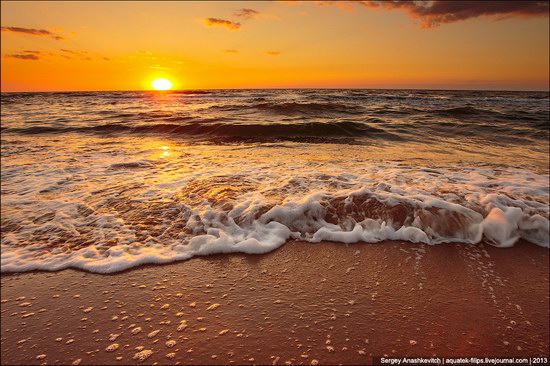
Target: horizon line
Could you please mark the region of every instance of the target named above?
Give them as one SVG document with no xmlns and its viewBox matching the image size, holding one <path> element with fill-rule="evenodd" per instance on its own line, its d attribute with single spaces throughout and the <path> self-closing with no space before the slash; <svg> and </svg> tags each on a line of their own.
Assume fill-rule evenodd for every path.
<svg viewBox="0 0 550 366">
<path fill-rule="evenodd" d="M 113 92 L 142 92 L 165 93 L 188 91 L 212 91 L 235 90 L 415 90 L 438 91 L 472 91 L 495 92 L 550 92 L 550 86 L 546 89 L 478 89 L 456 88 L 400 88 L 360 87 L 279 87 L 257 88 L 201 88 L 183 89 L 165 90 L 143 89 L 123 89 L 101 90 L 66 90 L 32 91 L 0 91 L 1 94 L 14 93 L 60 93 Z"/>
</svg>

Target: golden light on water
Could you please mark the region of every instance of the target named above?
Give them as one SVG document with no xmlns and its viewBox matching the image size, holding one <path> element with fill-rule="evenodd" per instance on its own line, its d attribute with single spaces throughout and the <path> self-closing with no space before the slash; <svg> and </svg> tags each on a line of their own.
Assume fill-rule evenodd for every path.
<svg viewBox="0 0 550 366">
<path fill-rule="evenodd" d="M 151 85 L 154 90 L 170 90 L 172 87 L 172 82 L 167 79 L 163 78 L 157 78 L 151 82 Z"/>
</svg>

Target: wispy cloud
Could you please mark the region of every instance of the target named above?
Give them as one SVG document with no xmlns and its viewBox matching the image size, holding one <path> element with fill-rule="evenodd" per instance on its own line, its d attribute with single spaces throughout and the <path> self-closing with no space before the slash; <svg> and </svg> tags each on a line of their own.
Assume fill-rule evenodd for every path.
<svg viewBox="0 0 550 366">
<path fill-rule="evenodd" d="M 377 8 L 389 10 L 395 9 L 405 11 L 411 18 L 420 20 L 422 28 L 432 28 L 440 25 L 483 16 L 495 20 L 500 20 L 512 17 L 549 17 L 549 1 L 478 1 L 434 0 L 430 2 L 418 2 L 398 0 L 392 1 L 360 1 L 362 5 L 369 8 Z"/>
<path fill-rule="evenodd" d="M 148 67 L 151 69 L 164 70 L 170 70 L 170 68 L 161 66 L 159 65 L 153 65 Z"/>
<path fill-rule="evenodd" d="M 55 52 L 32 50 L 28 50 L 20 51 L 16 53 L 3 55 L 7 58 L 14 58 L 24 60 L 48 60 L 54 57 L 61 57 L 70 60 L 99 61 L 110 61 L 110 59 L 101 55 L 100 54 L 86 51 L 65 49 L 59 49 L 60 52 Z"/>
<path fill-rule="evenodd" d="M 234 22 L 229 20 L 217 18 L 206 18 L 204 23 L 208 26 L 220 26 L 225 27 L 231 30 L 236 30 L 240 28 L 241 24 L 237 22 Z"/>
<path fill-rule="evenodd" d="M 63 49 L 59 49 L 60 53 L 59 56 L 68 59 L 73 59 L 89 61 L 98 60 L 110 61 L 110 59 L 99 54 L 91 52 L 80 50 Z"/>
<path fill-rule="evenodd" d="M 255 17 L 260 15 L 261 14 L 260 12 L 253 9 L 247 8 L 243 8 L 234 12 L 233 15 L 240 18 L 247 20 Z"/>
<path fill-rule="evenodd" d="M 225 53 L 234 54 L 240 53 L 238 52 L 240 51 L 233 49 L 228 49 L 224 50 Z"/>
<path fill-rule="evenodd" d="M 65 39 L 61 36 L 50 31 L 43 29 L 26 28 L 18 27 L 1 27 L 1 31 L 4 32 L 8 32 L 24 34 L 36 36 L 50 37 L 56 40 L 61 40 Z"/>
<path fill-rule="evenodd" d="M 60 49 L 61 52 L 70 53 L 68 54 L 79 55 L 79 56 L 83 53 L 81 52 L 80 52 L 72 50 L 64 49 Z"/>
<path fill-rule="evenodd" d="M 24 51 L 21 53 L 11 54 L 7 54 L 3 57 L 10 58 L 12 58 L 24 60 L 38 60 L 41 58 L 38 56 L 40 53 L 40 51 Z"/>
<path fill-rule="evenodd" d="M 276 56 L 281 54 L 281 52 L 279 51 L 266 51 L 266 54 L 273 56 Z"/>
<path fill-rule="evenodd" d="M 342 10 L 352 12 L 350 11 L 354 11 L 353 3 L 356 3 L 352 1 L 343 1 L 339 0 L 337 1 L 318 1 L 317 4 L 321 6 L 335 6 Z"/>
</svg>

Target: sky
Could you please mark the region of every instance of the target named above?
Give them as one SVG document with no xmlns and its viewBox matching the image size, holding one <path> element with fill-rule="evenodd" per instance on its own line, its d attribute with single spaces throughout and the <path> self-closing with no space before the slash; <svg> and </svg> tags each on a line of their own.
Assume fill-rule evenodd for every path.
<svg viewBox="0 0 550 366">
<path fill-rule="evenodd" d="M 152 80 L 161 77 L 171 81 L 175 89 L 244 88 L 404 88 L 451 89 L 549 90 L 549 1 L 439 1 L 423 2 L 333 1 L 213 2 L 130 2 L 35 1 L 31 2 L 1 1 L 1 91 L 46 91 L 135 90 L 150 89 Z"/>
</svg>

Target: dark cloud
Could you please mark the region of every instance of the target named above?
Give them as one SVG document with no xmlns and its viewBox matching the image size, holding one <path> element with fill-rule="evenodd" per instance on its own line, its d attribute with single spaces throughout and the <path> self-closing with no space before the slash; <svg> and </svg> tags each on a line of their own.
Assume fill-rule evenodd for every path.
<svg viewBox="0 0 550 366">
<path fill-rule="evenodd" d="M 223 51 L 226 53 L 235 54 L 239 53 L 239 51 L 234 49 L 227 49 Z"/>
<path fill-rule="evenodd" d="M 5 57 L 10 58 L 14 58 L 24 60 L 38 60 L 41 58 L 35 54 L 27 53 L 23 53 L 21 54 L 11 54 L 5 55 Z"/>
<path fill-rule="evenodd" d="M 64 39 L 64 38 L 58 35 L 47 30 L 41 29 L 26 28 L 18 27 L 1 27 L 1 31 L 4 32 L 10 32 L 19 33 L 37 36 L 43 36 L 50 37 L 56 40 L 60 40 Z"/>
<path fill-rule="evenodd" d="M 494 20 L 499 20 L 511 17 L 548 17 L 549 13 L 549 1 L 462 1 L 436 0 L 429 2 L 415 2 L 409 1 L 395 0 L 393 1 L 361 1 L 360 3 L 365 6 L 371 8 L 380 8 L 388 10 L 396 9 L 406 11 L 412 18 L 420 20 L 422 28 L 430 28 L 445 24 L 483 16 L 488 17 Z"/>
<path fill-rule="evenodd" d="M 205 24 L 208 26 L 220 26 L 225 27 L 232 30 L 236 30 L 240 28 L 241 24 L 239 23 L 224 19 L 214 18 L 208 18 L 206 19 L 205 20 Z"/>
<path fill-rule="evenodd" d="M 245 19 L 250 19 L 259 15 L 260 15 L 260 12 L 253 9 L 247 8 L 243 8 L 234 12 L 233 15 L 240 18 Z"/>
<path fill-rule="evenodd" d="M 267 51 L 266 53 L 269 55 L 276 56 L 280 54 L 282 52 L 278 51 Z"/>
</svg>

